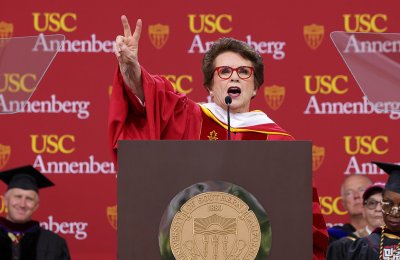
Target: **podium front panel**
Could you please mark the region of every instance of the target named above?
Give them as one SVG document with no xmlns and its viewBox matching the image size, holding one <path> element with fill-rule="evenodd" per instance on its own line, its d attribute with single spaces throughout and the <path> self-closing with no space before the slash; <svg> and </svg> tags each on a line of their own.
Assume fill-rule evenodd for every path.
<svg viewBox="0 0 400 260">
<path fill-rule="evenodd" d="M 242 187 L 255 196 L 265 210 L 271 223 L 272 235 L 272 247 L 268 259 L 312 259 L 312 171 L 311 142 L 305 141 L 194 141 L 119 141 L 118 163 L 118 259 L 161 259 L 158 238 L 160 222 L 164 212 L 175 195 L 186 188 L 196 183 L 213 180 L 225 181 Z"/>
</svg>

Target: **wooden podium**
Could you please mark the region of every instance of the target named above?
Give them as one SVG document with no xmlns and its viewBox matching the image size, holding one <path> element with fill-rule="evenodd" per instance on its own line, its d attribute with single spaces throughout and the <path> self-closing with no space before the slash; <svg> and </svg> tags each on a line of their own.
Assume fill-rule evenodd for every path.
<svg viewBox="0 0 400 260">
<path fill-rule="evenodd" d="M 272 244 L 270 254 L 267 259 L 312 259 L 312 169 L 311 142 L 305 141 L 273 141 L 269 142 L 261 141 L 120 141 L 118 157 L 118 259 L 162 259 L 160 252 L 158 236 L 160 221 L 171 200 L 180 192 L 190 186 L 204 181 L 217 180 L 228 182 L 244 188 L 254 196 L 265 210 L 269 219 L 272 232 Z"/>
</svg>

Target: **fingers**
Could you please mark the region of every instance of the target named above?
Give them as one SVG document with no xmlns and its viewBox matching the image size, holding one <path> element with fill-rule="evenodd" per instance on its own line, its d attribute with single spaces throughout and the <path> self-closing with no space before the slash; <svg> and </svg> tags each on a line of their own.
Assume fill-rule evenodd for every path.
<svg viewBox="0 0 400 260">
<path fill-rule="evenodd" d="M 132 54 L 129 48 L 125 43 L 125 37 L 120 35 L 116 37 L 116 44 L 115 46 L 114 53 L 119 62 L 126 62 Z"/>
<path fill-rule="evenodd" d="M 132 34 L 127 17 L 125 15 L 121 15 L 121 20 L 124 30 L 124 36 L 120 35 L 116 37 L 115 52 L 114 50 L 115 55 L 119 61 L 132 59 L 137 62 L 138 46 L 142 28 L 142 20 L 140 19 L 137 20 L 135 30 L 132 36 Z"/>
<path fill-rule="evenodd" d="M 123 44 L 123 36 L 119 35 L 116 38 L 116 42 L 114 52 L 117 58 L 119 58 L 121 55 L 121 50 L 120 46 L 122 42 Z"/>
<path fill-rule="evenodd" d="M 142 27 L 142 20 L 140 19 L 137 20 L 136 27 L 134 32 L 132 36 L 132 34 L 128 20 L 126 16 L 124 15 L 121 16 L 121 20 L 124 30 L 124 36 L 127 37 L 133 36 L 134 44 L 138 45 L 139 40 L 140 38 Z"/>
<path fill-rule="evenodd" d="M 127 45 L 122 41 L 119 43 L 118 49 L 119 47 L 119 53 L 121 54 L 123 53 L 128 54 L 130 51 Z"/>
<path fill-rule="evenodd" d="M 142 20 L 140 19 L 138 19 L 136 25 L 135 31 L 133 35 L 133 39 L 136 44 L 138 44 L 140 38 L 142 27 Z"/>
<path fill-rule="evenodd" d="M 124 33 L 125 37 L 128 37 L 132 35 L 129 23 L 127 17 L 124 15 L 121 16 L 121 21 L 124 29 Z"/>
<path fill-rule="evenodd" d="M 120 48 L 121 43 L 123 43 L 124 39 L 124 37 L 120 35 L 119 34 L 116 38 L 116 42 L 115 49 L 118 51 L 122 50 Z"/>
</svg>

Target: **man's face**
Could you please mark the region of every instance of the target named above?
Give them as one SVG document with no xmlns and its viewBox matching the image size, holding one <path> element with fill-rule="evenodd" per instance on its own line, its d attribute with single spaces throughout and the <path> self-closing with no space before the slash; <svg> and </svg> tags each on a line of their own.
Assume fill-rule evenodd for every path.
<svg viewBox="0 0 400 260">
<path fill-rule="evenodd" d="M 380 203 L 382 199 L 382 195 L 380 192 L 372 195 L 366 200 L 366 204 L 364 206 L 363 215 L 366 220 L 368 227 L 371 231 L 378 227 L 382 226 L 384 223 L 383 219 L 382 208 Z"/>
<path fill-rule="evenodd" d="M 344 208 L 348 211 L 350 216 L 353 215 L 361 215 L 363 212 L 363 201 L 362 196 L 367 187 L 371 184 L 371 181 L 367 178 L 363 176 L 354 175 L 347 178 L 343 184 L 342 189 L 342 194 L 343 204 Z"/>
<path fill-rule="evenodd" d="M 392 210 L 389 214 L 385 213 L 383 213 L 384 217 L 384 221 L 386 225 L 391 231 L 396 232 L 400 232 L 400 211 L 398 207 L 400 206 L 400 194 L 392 191 L 386 190 L 383 196 L 383 202 L 388 202 L 389 204 L 389 208 L 392 206 L 397 207 L 397 212 L 396 210 Z"/>
<path fill-rule="evenodd" d="M 10 221 L 16 223 L 25 223 L 31 220 L 32 215 L 34 211 L 38 208 L 39 204 L 39 200 L 38 195 L 35 191 L 31 190 L 25 190 L 17 188 L 9 189 L 5 195 L 5 205 L 8 211 L 6 218 Z"/>
<path fill-rule="evenodd" d="M 212 96 L 215 103 L 219 106 L 226 109 L 225 98 L 227 95 L 231 96 L 232 100 L 230 107 L 231 111 L 235 113 L 249 112 L 251 98 L 255 95 L 254 73 L 247 79 L 241 79 L 238 75 L 237 71 L 234 71 L 229 79 L 221 79 L 218 75 L 217 71 L 215 71 L 213 77 L 210 95 Z M 237 53 L 231 52 L 225 52 L 217 56 L 215 60 L 215 67 L 228 66 L 235 69 L 241 66 L 253 67 L 251 61 L 245 59 Z"/>
</svg>

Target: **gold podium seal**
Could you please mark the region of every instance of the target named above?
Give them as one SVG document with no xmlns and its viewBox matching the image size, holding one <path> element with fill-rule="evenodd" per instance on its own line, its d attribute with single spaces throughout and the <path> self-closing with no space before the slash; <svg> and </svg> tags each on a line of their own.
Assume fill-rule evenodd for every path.
<svg viewBox="0 0 400 260">
<path fill-rule="evenodd" d="M 172 252 L 176 259 L 181 260 L 185 259 L 189 260 L 193 259 L 226 260 L 248 260 L 255 259 L 259 250 L 261 239 L 260 225 L 253 211 L 249 210 L 249 206 L 236 196 L 223 192 L 205 192 L 193 197 L 185 203 L 175 215 L 172 222 L 170 230 L 170 245 Z"/>
</svg>

